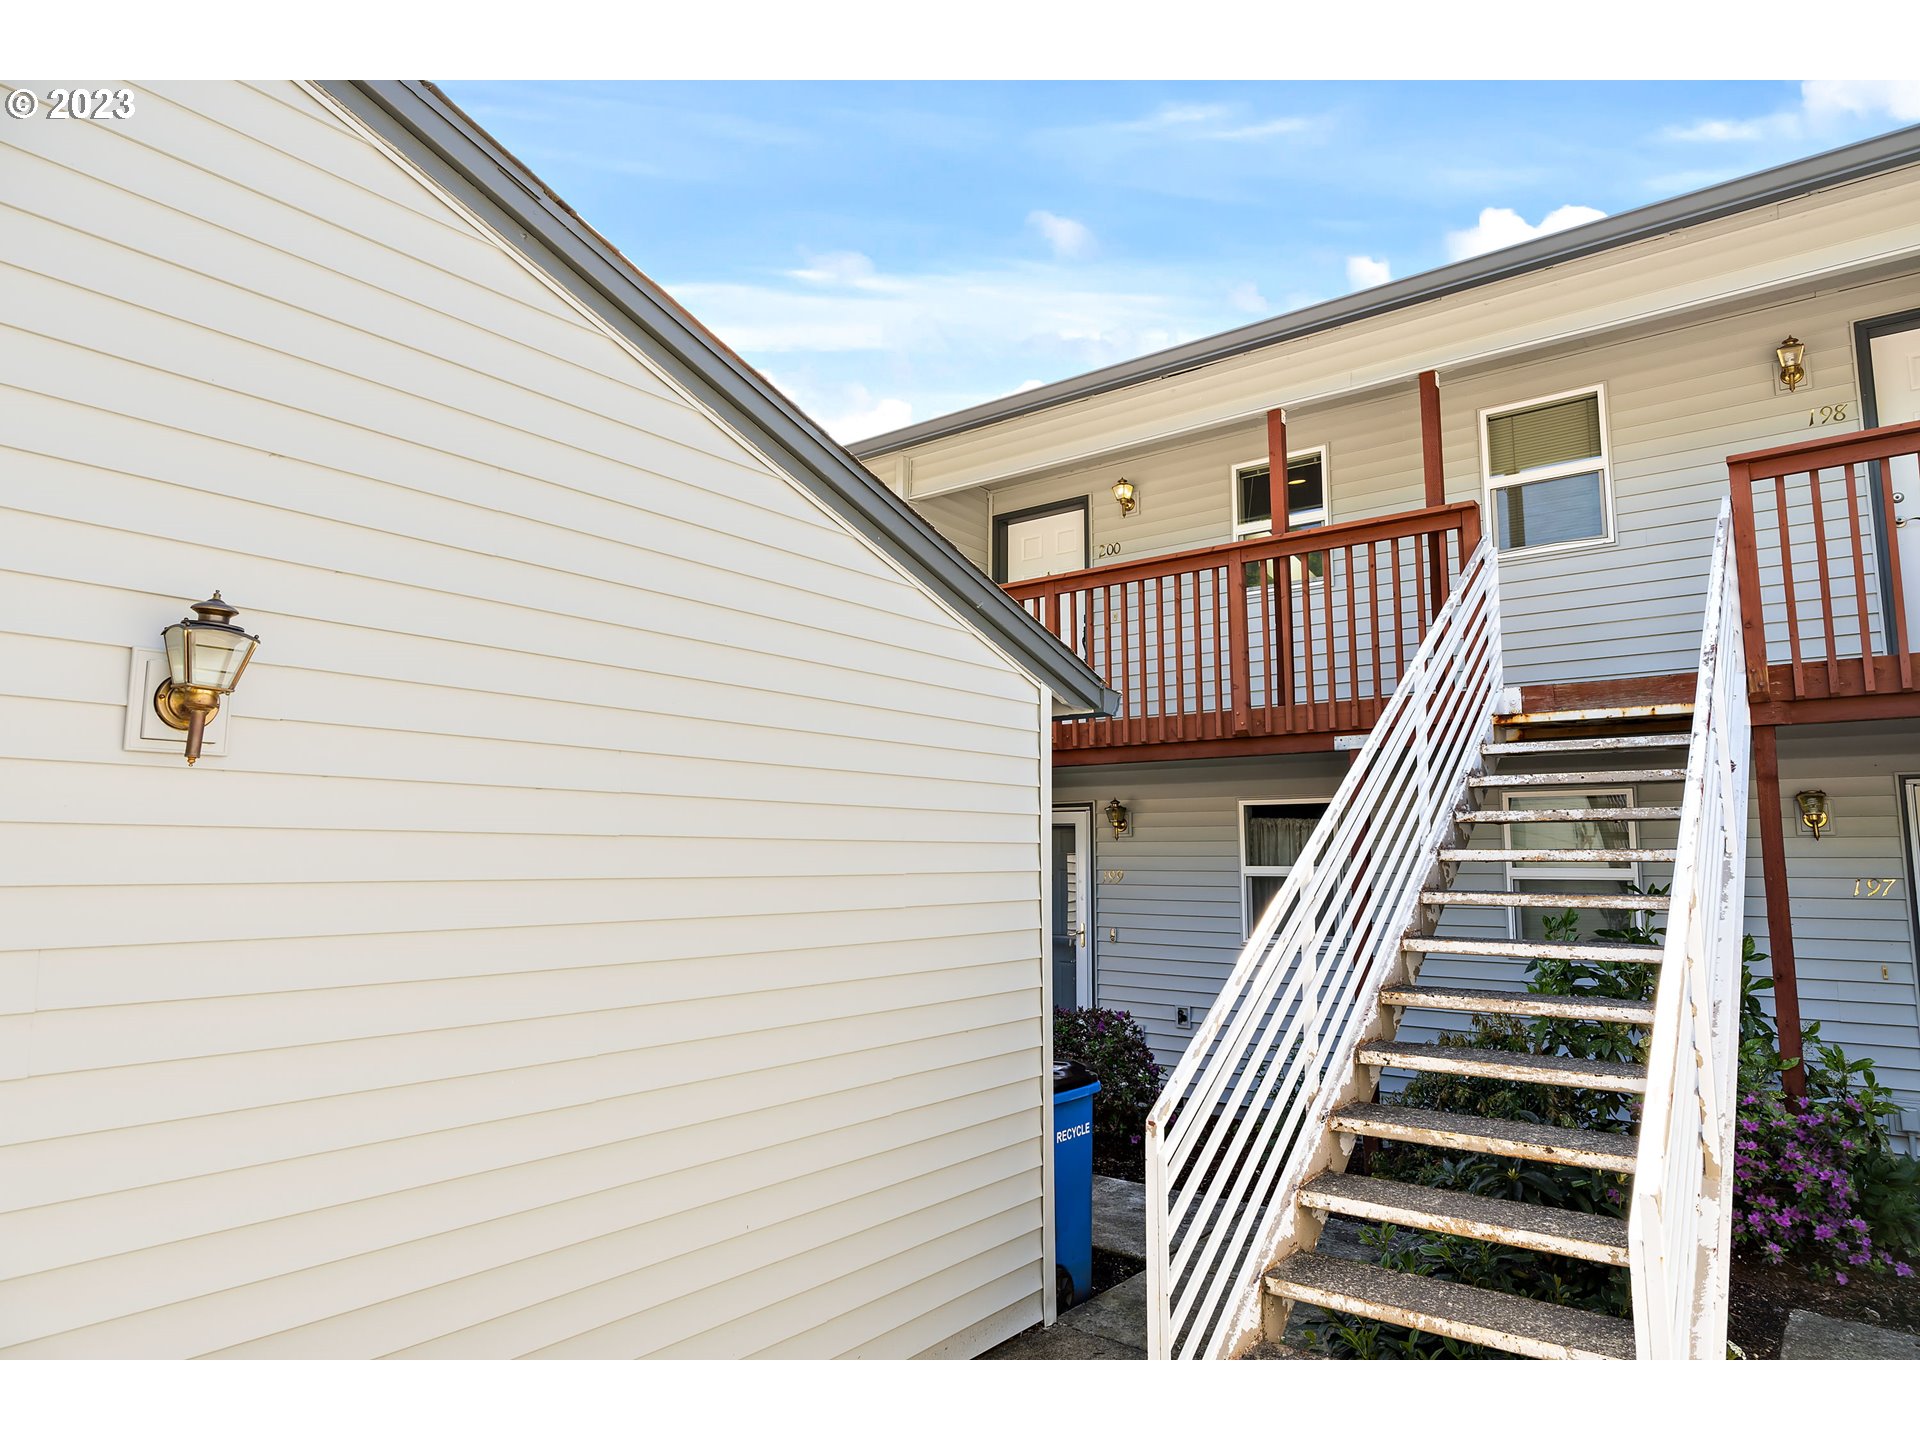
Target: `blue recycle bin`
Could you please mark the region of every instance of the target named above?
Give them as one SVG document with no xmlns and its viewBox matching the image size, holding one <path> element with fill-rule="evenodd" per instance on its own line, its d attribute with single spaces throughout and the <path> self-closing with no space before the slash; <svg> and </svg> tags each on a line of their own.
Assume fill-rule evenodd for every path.
<svg viewBox="0 0 1920 1440">
<path fill-rule="evenodd" d="M 1102 1087 L 1090 1070 L 1071 1060 L 1054 1064 L 1054 1216 L 1057 1243 L 1056 1258 L 1061 1273 L 1059 1306 L 1063 1309 L 1089 1298 L 1092 1292 L 1092 1218 L 1093 1098 Z"/>
</svg>

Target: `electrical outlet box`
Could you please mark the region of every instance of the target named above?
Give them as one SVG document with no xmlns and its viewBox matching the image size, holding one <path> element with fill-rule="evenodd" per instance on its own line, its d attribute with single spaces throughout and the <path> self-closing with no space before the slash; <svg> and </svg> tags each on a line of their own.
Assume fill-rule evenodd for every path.
<svg viewBox="0 0 1920 1440">
<path fill-rule="evenodd" d="M 162 650 L 133 648 L 130 661 L 128 707 L 123 748 L 132 752 L 184 754 L 186 732 L 169 727 L 159 716 L 152 703 L 156 689 L 170 676 L 165 654 Z M 205 729 L 201 753 L 207 757 L 227 754 L 229 725 L 233 696 L 226 696 Z"/>
</svg>

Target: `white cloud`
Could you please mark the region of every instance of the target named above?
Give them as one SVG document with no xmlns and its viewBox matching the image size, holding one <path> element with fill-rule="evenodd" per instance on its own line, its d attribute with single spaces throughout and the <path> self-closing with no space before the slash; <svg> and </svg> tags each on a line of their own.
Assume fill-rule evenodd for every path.
<svg viewBox="0 0 1920 1440">
<path fill-rule="evenodd" d="M 844 443 L 882 434 L 909 424 L 913 417 L 913 406 L 908 400 L 896 397 L 876 397 L 864 386 L 856 383 L 845 387 L 839 402 L 845 407 L 832 413 L 816 414 L 815 418 L 830 435 Z"/>
<path fill-rule="evenodd" d="M 1834 113 L 1855 114 L 1871 117 L 1883 115 L 1902 123 L 1920 120 L 1920 79 L 1892 80 L 1810 80 L 1802 83 L 1802 105 L 1812 118 Z"/>
<path fill-rule="evenodd" d="M 786 272 L 789 276 L 812 284 L 857 287 L 870 284 L 876 277 L 874 262 L 864 254 L 853 251 L 838 251 L 811 256 L 808 266 Z"/>
<path fill-rule="evenodd" d="M 1737 120 L 1709 119 L 1687 126 L 1669 126 L 1662 133 L 1663 138 L 1674 141 L 1716 143 L 1753 141 L 1764 138 L 1770 131 L 1769 119 Z"/>
<path fill-rule="evenodd" d="M 1205 334 L 1225 319 L 1216 282 L 1204 286 L 1180 267 L 1146 270 L 1049 262 L 901 275 L 878 274 L 852 292 L 812 284 L 720 282 L 671 283 L 670 292 L 737 350 L 751 356 L 875 353 L 932 362 L 941 357 L 981 349 L 997 354 L 1025 352 L 1055 360 L 1062 375 Z M 814 400 L 809 409 L 832 409 Z"/>
<path fill-rule="evenodd" d="M 1686 126 L 1671 126 L 1661 132 L 1662 139 L 1707 144 L 1769 140 L 1819 141 L 1849 116 L 1905 124 L 1920 120 L 1920 79 L 1888 80 L 1803 80 L 1799 106 L 1745 119 L 1711 118 Z"/>
<path fill-rule="evenodd" d="M 1070 259 L 1084 256 L 1092 250 L 1094 239 L 1092 231 L 1081 222 L 1043 210 L 1034 210 L 1027 218 L 1028 225 L 1037 230 L 1049 245 L 1056 257 Z"/>
<path fill-rule="evenodd" d="M 1352 255 L 1346 259 L 1346 270 L 1349 286 L 1355 290 L 1369 288 L 1387 283 L 1391 278 L 1390 264 L 1386 261 L 1363 255 Z"/>
<path fill-rule="evenodd" d="M 1117 132 L 1159 133 L 1180 138 L 1222 141 L 1248 141 L 1304 132 L 1315 127 L 1315 119 L 1301 116 L 1282 116 L 1263 119 L 1238 119 L 1234 108 L 1221 104 L 1187 104 L 1169 103 L 1143 118 L 1090 128 L 1105 129 Z"/>
<path fill-rule="evenodd" d="M 1036 379 L 1029 379 L 1017 385 L 1011 393 L 1017 394 L 1039 388 L 1046 382 Z"/>
<path fill-rule="evenodd" d="M 1228 114 L 1227 107 L 1221 104 L 1183 105 L 1163 104 L 1153 115 L 1140 120 L 1121 122 L 1121 128 L 1144 129 L 1160 129 L 1203 124 L 1220 121 Z"/>
<path fill-rule="evenodd" d="M 1299 134 L 1311 128 L 1314 122 L 1305 117 L 1287 116 L 1235 126 L 1225 126 L 1209 131 L 1204 138 L 1226 141 L 1242 141 L 1262 139 L 1280 135 Z"/>
<path fill-rule="evenodd" d="M 1273 314 L 1273 308 L 1253 281 L 1244 281 L 1232 287 L 1228 294 L 1228 302 L 1236 309 L 1246 313 L 1264 315 Z"/>
<path fill-rule="evenodd" d="M 1604 218 L 1606 212 L 1587 206 L 1568 204 L 1551 211 L 1537 224 L 1530 223 L 1511 208 L 1487 207 L 1481 211 L 1477 223 L 1469 229 L 1447 233 L 1446 244 L 1450 259 L 1458 260 L 1485 253 Z"/>
</svg>

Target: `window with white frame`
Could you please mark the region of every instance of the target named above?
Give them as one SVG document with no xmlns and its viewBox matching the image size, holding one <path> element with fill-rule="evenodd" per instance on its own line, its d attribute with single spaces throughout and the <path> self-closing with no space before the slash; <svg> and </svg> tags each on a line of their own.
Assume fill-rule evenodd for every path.
<svg viewBox="0 0 1920 1440">
<path fill-rule="evenodd" d="M 1636 861 L 1599 859 L 1507 862 L 1508 887 L 1512 892 L 1605 896 L 1621 896 L 1640 884 L 1640 867 Z M 1597 818 L 1593 819 L 1513 822 L 1506 826 L 1506 847 L 1515 850 L 1559 850 L 1614 851 L 1634 849 L 1638 844 L 1636 821 Z M 1528 790 L 1505 792 L 1503 805 L 1511 811 L 1570 811 L 1633 807 L 1633 789 Z M 1526 941 L 1545 941 L 1544 919 L 1554 911 L 1515 906 L 1514 938 Z M 1632 911 L 1623 906 L 1601 909 L 1597 915 L 1582 911 L 1582 938 L 1598 928 L 1625 926 Z"/>
<path fill-rule="evenodd" d="M 1280 889 L 1328 806 L 1326 802 L 1241 802 L 1240 810 L 1242 937 L 1249 936 Z"/>
<path fill-rule="evenodd" d="M 1322 448 L 1290 454 L 1288 462 L 1288 532 L 1321 527 L 1328 523 L 1326 449 Z M 1273 517 L 1270 463 L 1250 462 L 1233 467 L 1234 524 L 1233 537 L 1237 540 L 1271 536 Z M 1292 581 L 1299 583 L 1307 572 L 1317 579 L 1324 574 L 1325 552 L 1314 552 L 1291 560 Z M 1273 564 L 1249 563 L 1246 567 L 1246 584 L 1252 585 L 1273 580 Z"/>
<path fill-rule="evenodd" d="M 1323 447 L 1289 455 L 1287 470 L 1288 529 L 1292 530 L 1311 528 L 1328 523 L 1326 451 Z M 1263 537 L 1271 534 L 1273 510 L 1270 464 L 1263 460 L 1233 466 L 1234 517 L 1233 534 L 1234 539 Z"/>
<path fill-rule="evenodd" d="M 1612 508 L 1603 393 L 1597 388 L 1536 399 L 1521 405 L 1482 412 L 1482 440 L 1489 516 L 1497 549 L 1505 553 L 1540 552 L 1605 543 L 1612 539 Z"/>
</svg>

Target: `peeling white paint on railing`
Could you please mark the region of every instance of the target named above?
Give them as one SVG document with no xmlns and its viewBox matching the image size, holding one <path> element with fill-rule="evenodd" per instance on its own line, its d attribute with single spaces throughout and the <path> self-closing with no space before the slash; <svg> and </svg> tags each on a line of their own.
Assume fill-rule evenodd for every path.
<svg viewBox="0 0 1920 1440">
<path fill-rule="evenodd" d="M 1360 1042 L 1381 1034 L 1380 989 L 1400 973 L 1400 944 L 1416 921 L 1421 894 L 1451 833 L 1503 692 L 1497 562 L 1484 542 L 1472 556 L 1322 820 L 1248 943 L 1148 1119 L 1146 1140 L 1150 1354 L 1156 1358 L 1218 1358 L 1236 1354 L 1260 1329 L 1260 1277 L 1272 1263 L 1315 1239 L 1295 1200 L 1337 1141 L 1327 1120 L 1336 1103 L 1357 1097 L 1355 1065 Z"/>
<path fill-rule="evenodd" d="M 1732 568 L 1730 511 L 1724 502 L 1716 531 L 1664 957 L 1658 989 L 1630 1218 L 1630 1259 L 1638 1358 L 1725 1358 L 1727 1332 L 1734 1129 L 1745 879 L 1750 737 L 1740 599 Z"/>
</svg>

